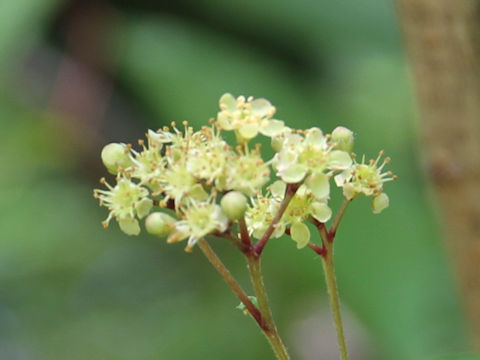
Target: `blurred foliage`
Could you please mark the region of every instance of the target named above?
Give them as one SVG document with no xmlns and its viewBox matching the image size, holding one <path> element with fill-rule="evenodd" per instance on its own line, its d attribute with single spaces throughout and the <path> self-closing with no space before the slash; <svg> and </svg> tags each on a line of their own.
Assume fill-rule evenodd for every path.
<svg viewBox="0 0 480 360">
<path fill-rule="evenodd" d="M 449 264 L 420 167 L 421 154 L 413 122 L 412 97 L 391 3 L 370 0 L 357 3 L 301 0 L 296 2 L 203 0 L 181 3 L 182 8 L 198 14 L 197 18 L 160 10 L 148 12 L 132 3 L 116 2 L 116 21 L 113 27 L 112 73 L 124 101 L 135 103 L 152 128 L 184 119 L 198 127 L 217 112 L 216 100 L 224 92 L 268 97 L 277 107 L 279 117 L 295 128 L 318 126 L 328 132 L 340 123 L 353 129 L 358 136 L 356 150 L 372 156 L 383 147 L 393 159 L 390 167 L 401 177 L 398 182 L 386 185 L 392 205 L 382 216 L 371 215 L 368 201 L 354 202 L 339 230 L 336 255 L 340 291 L 343 301 L 366 327 L 373 341 L 377 359 L 414 360 L 468 350 L 467 333 Z M 238 302 L 198 252 L 184 254 L 181 246 L 169 246 L 148 236 L 128 238 L 115 228 L 104 231 L 98 223 L 106 216 L 91 197 L 91 178 L 103 175 L 97 171 L 100 158 L 89 158 L 90 165 L 85 167 L 80 140 L 61 115 L 27 105 L 9 90 L 12 83 L 4 83 L 0 91 L 0 330 L 0 359 L 225 359 L 271 359 L 270 349 L 253 322 L 234 309 Z M 293 242 L 281 238 L 267 246 L 263 264 L 272 305 L 282 334 L 288 334 L 298 319 L 309 315 L 304 304 L 324 296 L 322 267 L 307 250 L 297 251 Z M 58 1 L 3 0 L 0 5 L 0 78 L 22 70 L 21 60 L 36 47 L 58 45 L 48 34 L 52 31 L 52 17 L 66 5 Z M 227 245 L 212 239 L 212 244 L 243 283 L 247 283 L 244 260 Z M 294 360 L 298 350 L 287 336 Z M 108 123 L 104 133 L 117 125 Z M 477 357 L 445 358 L 471 360 Z"/>
</svg>

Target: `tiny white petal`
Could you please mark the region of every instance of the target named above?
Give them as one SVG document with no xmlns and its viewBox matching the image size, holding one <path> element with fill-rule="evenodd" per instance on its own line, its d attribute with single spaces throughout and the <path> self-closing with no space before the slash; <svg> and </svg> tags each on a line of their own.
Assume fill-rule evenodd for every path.
<svg viewBox="0 0 480 360">
<path fill-rule="evenodd" d="M 353 184 L 351 183 L 347 183 L 343 185 L 343 193 L 345 197 L 348 200 L 352 200 L 350 199 L 354 198 L 357 193 Z"/>
<path fill-rule="evenodd" d="M 232 94 L 228 93 L 223 94 L 219 100 L 220 109 L 230 111 L 235 111 L 237 102 L 235 98 Z M 225 107 L 225 109 L 221 108 L 224 107 Z"/>
<path fill-rule="evenodd" d="M 144 198 L 135 204 L 135 209 L 138 217 L 141 219 L 147 215 L 148 215 L 153 205 L 153 201 L 148 198 Z"/>
<path fill-rule="evenodd" d="M 322 202 L 315 202 L 311 204 L 312 212 L 312 216 L 317 220 L 323 223 L 327 222 L 331 217 L 332 213 L 331 209 L 330 209 L 326 203 Z"/>
<path fill-rule="evenodd" d="M 264 136 L 272 137 L 280 135 L 284 130 L 284 122 L 280 120 L 264 120 L 261 124 L 260 130 L 261 134 L 266 135 Z"/>
<path fill-rule="evenodd" d="M 138 222 L 136 219 L 128 218 L 126 219 L 121 219 L 118 221 L 120 228 L 125 234 L 130 235 L 138 235 L 140 232 L 140 227 Z"/>
<path fill-rule="evenodd" d="M 352 175 L 350 170 L 346 170 L 341 173 L 336 175 L 334 178 L 335 182 L 338 187 L 342 187 L 347 182 L 351 179 Z"/>
<path fill-rule="evenodd" d="M 309 244 L 310 238 L 310 230 L 304 223 L 298 222 L 294 224 L 293 224 L 290 229 L 290 233 L 292 238 L 297 244 L 297 248 L 300 249 L 304 247 Z"/>
<path fill-rule="evenodd" d="M 347 152 L 340 150 L 332 150 L 328 155 L 328 166 L 330 169 L 334 169 L 343 170 L 348 169 L 352 164 L 352 160 L 350 156 Z"/>
<path fill-rule="evenodd" d="M 329 177 L 322 173 L 316 173 L 318 174 L 313 174 L 306 179 L 305 184 L 311 191 L 315 196 L 316 198 L 321 199 L 329 197 L 330 190 Z"/>
<path fill-rule="evenodd" d="M 260 117 L 264 117 L 271 112 L 272 107 L 271 103 L 267 100 L 263 98 L 259 98 L 254 100 L 250 102 L 251 108 L 251 112 L 255 115 L 259 116 Z"/>
<path fill-rule="evenodd" d="M 374 214 L 378 214 L 383 211 L 383 210 L 389 206 L 389 197 L 383 192 L 373 198 L 372 203 L 372 210 Z"/>
<path fill-rule="evenodd" d="M 318 128 L 314 127 L 315 128 L 308 129 L 305 138 L 305 142 L 310 145 L 321 145 L 326 142 L 326 140 L 324 136 L 322 131 Z"/>
<path fill-rule="evenodd" d="M 279 199 L 283 199 L 284 195 L 285 195 L 286 187 L 287 186 L 285 182 L 278 180 L 279 181 L 275 181 L 271 186 L 270 184 L 270 191 L 273 197 Z"/>
<path fill-rule="evenodd" d="M 256 137 L 259 131 L 259 124 L 257 123 L 250 123 L 252 124 L 247 124 L 240 127 L 238 130 L 240 134 L 243 138 L 248 139 L 248 140 L 253 138 Z"/>
<path fill-rule="evenodd" d="M 305 165 L 299 164 L 294 164 L 285 169 L 281 171 L 279 171 L 278 175 L 287 183 L 297 183 L 303 180 L 305 176 L 307 173 L 308 169 Z"/>
</svg>

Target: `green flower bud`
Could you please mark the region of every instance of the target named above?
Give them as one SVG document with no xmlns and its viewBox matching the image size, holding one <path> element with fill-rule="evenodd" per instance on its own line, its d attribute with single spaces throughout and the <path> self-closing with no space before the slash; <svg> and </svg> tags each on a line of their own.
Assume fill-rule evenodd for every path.
<svg viewBox="0 0 480 360">
<path fill-rule="evenodd" d="M 164 213 L 160 212 L 154 212 L 147 217 L 145 221 L 145 226 L 148 233 L 161 237 L 167 236 L 172 230 L 172 226 L 176 221 L 176 219 Z"/>
<path fill-rule="evenodd" d="M 129 152 L 127 147 L 125 144 L 117 143 L 110 143 L 103 148 L 101 154 L 101 158 L 103 163 L 109 172 L 113 174 L 118 174 L 118 167 L 126 168 L 131 165 L 131 160 L 129 156 Z"/>
<path fill-rule="evenodd" d="M 221 203 L 221 207 L 223 211 L 227 216 L 231 220 L 237 220 L 241 218 L 245 213 L 247 209 L 247 200 L 245 196 L 241 192 L 235 191 L 231 191 L 222 197 Z"/>
<path fill-rule="evenodd" d="M 333 130 L 331 140 L 336 144 L 335 148 L 339 150 L 342 150 L 350 153 L 353 149 L 354 143 L 354 139 L 353 132 L 350 130 L 342 126 L 338 126 Z"/>
</svg>

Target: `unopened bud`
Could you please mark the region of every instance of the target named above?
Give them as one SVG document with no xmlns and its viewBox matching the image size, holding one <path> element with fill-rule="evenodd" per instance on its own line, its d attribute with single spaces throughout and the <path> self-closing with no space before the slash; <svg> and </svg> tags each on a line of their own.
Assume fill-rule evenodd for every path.
<svg viewBox="0 0 480 360">
<path fill-rule="evenodd" d="M 354 139 L 353 132 L 350 130 L 342 126 L 337 126 L 333 131 L 331 135 L 331 140 L 336 144 L 335 149 L 346 151 L 350 153 L 353 149 L 354 143 Z"/>
<path fill-rule="evenodd" d="M 145 226 L 148 233 L 161 237 L 167 236 L 172 230 L 172 224 L 176 222 L 176 219 L 164 213 L 160 212 L 154 212 L 147 217 L 145 221 Z"/>
<path fill-rule="evenodd" d="M 230 220 L 237 220 L 241 218 L 244 214 L 247 208 L 247 200 L 245 196 L 241 192 L 235 191 L 231 191 L 222 197 L 221 203 L 221 207 L 223 211 Z"/>
<path fill-rule="evenodd" d="M 103 163 L 109 172 L 113 174 L 118 174 L 118 167 L 126 168 L 131 165 L 131 160 L 129 157 L 127 146 L 125 144 L 117 143 L 110 143 L 103 148 L 101 154 L 101 158 Z"/>
</svg>

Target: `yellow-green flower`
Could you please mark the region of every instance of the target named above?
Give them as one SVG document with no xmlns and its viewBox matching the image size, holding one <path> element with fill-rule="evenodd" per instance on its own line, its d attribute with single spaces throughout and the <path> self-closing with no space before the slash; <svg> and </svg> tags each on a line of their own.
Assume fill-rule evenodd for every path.
<svg viewBox="0 0 480 360">
<path fill-rule="evenodd" d="M 280 150 L 275 156 L 274 163 L 278 176 L 286 183 L 299 183 L 305 180 L 307 186 L 317 198 L 321 198 L 328 197 L 329 192 L 328 171 L 335 171 L 348 169 L 351 165 L 352 161 L 348 153 L 342 150 L 337 150 L 333 149 L 326 136 L 324 136 L 321 130 L 317 128 L 311 128 L 302 133 L 288 132 L 284 133 L 284 140 Z"/>
<path fill-rule="evenodd" d="M 270 170 L 268 164 L 264 162 L 258 150 L 253 150 L 246 154 L 238 154 L 229 161 L 225 169 L 225 179 L 224 190 L 236 190 L 242 192 L 248 196 L 253 196 L 261 192 L 261 190 L 266 183 L 270 180 Z"/>
<path fill-rule="evenodd" d="M 94 189 L 94 197 L 100 200 L 100 205 L 105 206 L 110 210 L 109 214 L 106 220 L 102 222 L 104 227 L 108 227 L 109 223 L 112 218 L 116 218 L 122 231 L 129 235 L 138 235 L 140 232 L 140 228 L 136 218 L 143 218 L 150 212 L 153 203 L 149 196 L 148 190 L 142 186 L 134 183 L 128 179 L 122 176 L 117 179 L 117 184 L 113 187 L 102 178 L 102 182 L 109 190 Z"/>
<path fill-rule="evenodd" d="M 394 180 L 397 178 L 390 171 L 382 172 L 385 165 L 390 161 L 389 156 L 380 162 L 381 157 L 385 154 L 382 150 L 375 160 L 370 160 L 367 164 L 363 155 L 362 162 L 358 164 L 354 158 L 354 163 L 350 168 L 335 176 L 335 181 L 338 186 L 343 188 L 343 193 L 346 199 L 352 199 L 359 194 L 373 197 L 372 208 L 374 213 L 378 213 L 385 209 L 389 204 L 388 196 L 383 193 L 383 183 Z"/>
<path fill-rule="evenodd" d="M 168 243 L 172 243 L 188 239 L 187 244 L 186 251 L 190 251 L 197 241 L 216 230 L 222 232 L 226 230 L 228 223 L 228 219 L 221 209 L 222 208 L 211 200 L 202 202 L 191 201 L 188 206 L 181 209 L 182 219 L 174 224 L 175 229 L 169 236 L 167 240 Z"/>
<path fill-rule="evenodd" d="M 221 129 L 228 130 L 234 130 L 238 137 L 247 141 L 255 137 L 260 133 L 266 136 L 271 137 L 276 135 L 282 132 L 284 127 L 284 121 L 273 119 L 272 118 L 276 111 L 275 107 L 267 100 L 262 98 L 256 99 L 252 97 L 245 98 L 243 95 L 236 98 L 231 93 L 226 93 L 220 98 L 219 103 L 220 110 L 217 116 L 217 124 Z"/>
</svg>

